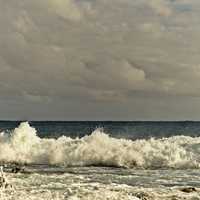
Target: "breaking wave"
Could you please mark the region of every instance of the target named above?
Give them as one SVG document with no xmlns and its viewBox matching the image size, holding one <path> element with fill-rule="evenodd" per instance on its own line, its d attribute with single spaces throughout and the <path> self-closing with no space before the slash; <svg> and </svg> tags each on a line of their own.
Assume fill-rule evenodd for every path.
<svg viewBox="0 0 200 200">
<path fill-rule="evenodd" d="M 178 169 L 185 168 L 183 169 L 192 168 L 200 168 L 200 137 L 193 138 L 186 136 L 176 136 L 168 138 L 158 139 L 153 138 L 146 140 L 145 139 L 132 141 L 133 140 L 119 139 L 113 138 L 106 134 L 100 129 L 95 130 L 91 135 L 82 138 L 72 139 L 73 138 L 63 136 L 57 139 L 43 139 L 37 136 L 36 130 L 27 123 L 29 122 L 23 122 L 12 132 L 10 136 L 7 134 L 1 133 L 0 138 L 0 162 L 8 163 L 12 162 L 22 164 L 46 164 L 70 166 L 108 166 L 132 168 L 174 168 Z"/>
</svg>

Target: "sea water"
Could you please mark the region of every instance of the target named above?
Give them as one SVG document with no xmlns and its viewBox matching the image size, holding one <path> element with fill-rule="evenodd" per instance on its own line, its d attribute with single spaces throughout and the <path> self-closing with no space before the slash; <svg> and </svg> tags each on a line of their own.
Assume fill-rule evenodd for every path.
<svg viewBox="0 0 200 200">
<path fill-rule="evenodd" d="M 0 133 L 0 162 L 4 169 L 7 180 L 14 187 L 4 188 L 0 189 L 0 199 L 14 199 L 18 200 L 35 199 L 60 200 L 64 199 L 75 200 L 106 199 L 121 200 L 125 199 L 129 200 L 168 199 L 172 200 L 181 199 L 187 199 L 196 200 L 200 199 L 200 136 L 200 122 L 21 122 L 0 122 L 1 135 Z M 23 167 L 23 171 L 15 174 L 11 173 L 14 165 Z M 194 187 L 195 191 L 188 193 L 182 191 L 183 188 L 188 188 Z"/>
</svg>

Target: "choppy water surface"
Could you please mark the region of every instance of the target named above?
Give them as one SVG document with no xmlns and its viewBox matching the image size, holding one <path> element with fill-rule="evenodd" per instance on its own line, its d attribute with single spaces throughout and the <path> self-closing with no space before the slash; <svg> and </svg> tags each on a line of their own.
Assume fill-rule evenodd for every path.
<svg viewBox="0 0 200 200">
<path fill-rule="evenodd" d="M 138 139 L 130 139 L 127 134 L 123 137 L 113 133 L 109 135 L 102 129 L 95 129 L 89 135 L 83 134 L 83 137 L 76 138 L 65 134 L 54 137 L 50 136 L 46 137 L 41 137 L 42 133 L 38 133 L 36 129 L 26 122 L 21 124 L 15 129 L 10 129 L 2 126 L 2 132 L 0 138 L 0 161 L 4 168 L 9 183 L 13 185 L 13 188 L 1 189 L 0 195 L 0 199 L 56 199 L 67 199 L 72 200 L 83 199 L 131 199 L 136 200 L 141 199 L 145 200 L 152 199 L 169 199 L 173 200 L 178 199 L 188 199 L 195 200 L 200 199 L 200 137 L 195 137 L 190 134 L 186 135 L 174 135 L 170 137 L 156 137 L 152 138 L 146 137 Z M 12 167 L 11 162 L 24 167 L 24 171 L 17 174 L 11 173 Z M 197 190 L 190 193 L 182 192 L 181 188 L 193 187 Z"/>
<path fill-rule="evenodd" d="M 14 187 L 13 189 L 9 189 L 1 191 L 1 199 L 70 199 L 127 199 L 173 199 L 200 199 L 200 190 L 192 193 L 185 193 L 179 190 L 184 187 L 193 186 L 200 189 L 200 174 L 199 170 L 144 170 L 124 169 L 120 169 L 100 167 L 56 168 L 44 166 L 27 166 L 25 172 L 26 173 L 13 174 L 7 173 L 7 177 L 9 181 Z"/>
</svg>

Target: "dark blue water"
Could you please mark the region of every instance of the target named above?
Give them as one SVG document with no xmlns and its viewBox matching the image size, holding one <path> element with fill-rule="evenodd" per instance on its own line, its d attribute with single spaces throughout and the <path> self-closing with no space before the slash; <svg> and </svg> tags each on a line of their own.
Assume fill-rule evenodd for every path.
<svg viewBox="0 0 200 200">
<path fill-rule="evenodd" d="M 114 137 L 121 138 L 137 139 L 154 137 L 156 138 L 169 137 L 175 135 L 198 136 L 200 136 L 200 122 L 185 121 L 183 122 L 144 122 L 140 121 L 126 122 L 111 122 L 97 121 L 93 122 L 89 121 L 80 122 L 76 121 L 70 122 L 60 122 L 56 121 L 52 122 L 43 122 L 29 122 L 31 126 L 35 127 L 40 137 L 52 137 L 56 138 L 63 135 L 73 137 L 71 138 L 80 137 L 91 134 L 94 130 L 98 128 L 102 128 L 105 132 Z M 10 132 L 15 128 L 21 123 L 18 121 L 0 121 L 0 130 Z"/>
</svg>

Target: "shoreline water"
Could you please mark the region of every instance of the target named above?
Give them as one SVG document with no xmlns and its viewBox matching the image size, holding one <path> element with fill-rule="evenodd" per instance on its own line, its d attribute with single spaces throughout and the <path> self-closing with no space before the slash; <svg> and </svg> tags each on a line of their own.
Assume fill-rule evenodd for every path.
<svg viewBox="0 0 200 200">
<path fill-rule="evenodd" d="M 199 180 L 200 174 L 199 170 L 187 170 L 183 171 L 177 170 L 170 170 L 166 171 L 158 170 L 126 170 L 109 168 L 93 167 L 81 167 L 77 168 L 72 168 L 68 169 L 63 173 L 58 173 L 54 171 L 51 173 L 41 173 L 36 170 L 31 173 L 5 173 L 9 183 L 13 185 L 12 188 L 1 190 L 0 195 L 0 199 L 5 200 L 11 199 L 24 200 L 33 199 L 46 200 L 62 200 L 66 199 L 73 200 L 88 200 L 93 199 L 102 200 L 106 199 L 113 200 L 160 200 L 158 199 L 169 200 L 175 199 L 178 200 L 196 200 L 200 199 L 200 184 Z M 196 188 L 193 191 L 192 188 Z"/>
</svg>

